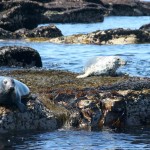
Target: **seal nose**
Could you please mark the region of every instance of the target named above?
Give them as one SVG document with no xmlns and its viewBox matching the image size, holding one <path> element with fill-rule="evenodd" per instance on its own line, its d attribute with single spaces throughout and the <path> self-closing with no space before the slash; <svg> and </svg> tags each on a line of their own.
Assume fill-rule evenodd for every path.
<svg viewBox="0 0 150 150">
<path fill-rule="evenodd" d="M 14 87 L 10 87 L 9 90 L 10 91 L 14 91 Z"/>
<path fill-rule="evenodd" d="M 122 59 L 121 64 L 123 66 L 127 64 L 127 61 L 123 60 Z"/>
</svg>

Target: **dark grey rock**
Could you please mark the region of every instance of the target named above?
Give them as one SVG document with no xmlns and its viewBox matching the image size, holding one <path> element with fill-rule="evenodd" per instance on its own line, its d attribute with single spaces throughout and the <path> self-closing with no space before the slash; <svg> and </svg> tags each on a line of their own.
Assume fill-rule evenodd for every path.
<svg viewBox="0 0 150 150">
<path fill-rule="evenodd" d="M 35 50 L 31 48 L 27 47 L 17 46 L 5 46 L 0 48 L 0 66 L 8 66 L 13 67 L 11 66 L 27 67 L 42 67 L 41 57 L 40 57 L 39 53 Z"/>
<path fill-rule="evenodd" d="M 140 28 L 140 29 L 145 30 L 146 30 L 150 31 L 150 24 L 144 24 L 146 25 L 142 25 Z"/>
</svg>

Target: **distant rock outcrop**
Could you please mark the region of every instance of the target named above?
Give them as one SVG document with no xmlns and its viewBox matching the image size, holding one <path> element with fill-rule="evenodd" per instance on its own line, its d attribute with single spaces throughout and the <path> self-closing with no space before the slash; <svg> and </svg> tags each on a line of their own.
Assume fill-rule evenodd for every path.
<svg viewBox="0 0 150 150">
<path fill-rule="evenodd" d="M 150 32 L 149 32 L 145 30 L 135 30 L 119 28 L 117 29 L 104 30 L 100 30 L 87 34 L 80 34 L 68 36 L 60 37 L 52 39 L 50 39 L 50 42 L 59 43 L 72 43 L 89 44 L 94 44 L 103 45 L 108 44 L 106 45 L 117 44 L 125 44 L 142 43 L 149 43 L 150 41 Z"/>
<path fill-rule="evenodd" d="M 85 1 L 70 1 L 66 0 L 42 1 L 21 1 L 16 0 L 14 1 L 4 1 L 0 2 L 0 9 L 1 7 L 0 16 L 0 28 L 11 31 L 15 31 L 22 28 L 31 29 L 35 28 L 39 25 L 37 24 L 46 23 L 53 23 L 58 22 L 63 23 L 70 22 L 68 23 L 76 22 L 80 23 L 81 22 L 99 22 L 103 21 L 103 17 L 106 12 L 106 9 L 99 3 L 100 4 L 90 1 L 91 2 Z"/>
<path fill-rule="evenodd" d="M 144 2 L 143 0 L 143 2 L 139 0 L 102 0 L 102 3 L 103 1 L 105 7 L 106 7 L 110 10 L 110 14 L 108 15 L 115 16 L 149 16 L 150 14 L 150 2 Z"/>
<path fill-rule="evenodd" d="M 26 1 L 28 2 L 22 1 L 17 1 L 17 0 L 15 1 L 1 2 L 0 5 L 2 8 L 1 12 L 0 13 L 0 27 L 6 30 L 13 31 L 17 30 L 21 28 L 33 29 L 33 28 L 37 27 L 38 24 L 42 22 L 41 19 L 41 12 L 42 12 L 44 8 L 39 4 L 34 2 Z"/>
</svg>

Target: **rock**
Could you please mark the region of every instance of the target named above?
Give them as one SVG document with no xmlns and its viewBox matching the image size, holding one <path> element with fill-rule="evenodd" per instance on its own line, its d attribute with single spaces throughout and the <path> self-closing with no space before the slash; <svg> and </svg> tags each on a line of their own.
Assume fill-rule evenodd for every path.
<svg viewBox="0 0 150 150">
<path fill-rule="evenodd" d="M 121 0 L 123 1 L 117 0 L 102 0 L 102 3 L 103 1 L 105 7 L 109 9 L 110 11 L 109 15 L 114 16 L 149 16 L 150 14 L 150 2 L 143 2 L 139 0 Z"/>
<path fill-rule="evenodd" d="M 12 32 L 5 30 L 1 28 L 0 29 L 0 39 L 16 39 L 22 37 L 19 35 L 17 35 Z"/>
<path fill-rule="evenodd" d="M 38 26 L 38 24 L 54 22 L 60 22 L 62 23 L 67 22 L 71 23 L 72 22 L 92 22 L 103 21 L 103 16 L 105 13 L 106 9 L 100 4 L 94 2 L 78 1 L 70 1 L 64 0 L 60 1 L 56 0 L 52 1 L 21 1 L 16 0 L 12 1 L 6 1 L 0 2 L 0 6 L 1 10 L 0 15 L 0 28 L 11 31 L 15 31 L 22 28 L 30 29 L 30 30 Z"/>
<path fill-rule="evenodd" d="M 27 103 L 28 110 L 26 115 L 31 116 L 32 120 L 36 119 L 30 115 L 34 113 L 39 122 L 41 128 L 47 126 L 43 129 L 49 130 L 46 122 L 50 123 L 51 128 L 51 123 L 47 117 L 50 114 L 53 123 L 57 126 L 56 128 L 62 127 L 71 128 L 94 130 L 101 130 L 106 127 L 113 129 L 119 129 L 124 130 L 125 128 L 129 128 L 150 125 L 150 85 L 150 78 L 145 78 L 124 76 L 110 77 L 95 77 L 95 76 L 84 79 L 76 79 L 77 74 L 69 72 L 62 71 L 48 70 L 50 71 L 42 70 L 35 70 L 25 70 L 5 71 L 1 71 L 1 75 L 7 76 L 11 76 L 25 83 L 30 89 L 34 94 L 35 92 L 38 97 L 35 102 L 30 100 Z M 15 116 L 20 115 L 16 108 L 7 108 L 7 112 L 16 113 Z M 14 122 L 20 121 L 21 116 L 18 121 L 17 118 L 11 122 L 12 129 Z M 26 122 L 30 122 L 30 118 L 29 121 L 22 121 L 22 127 L 26 126 Z M 38 116 L 41 112 L 42 108 L 42 123 Z M 36 124 L 34 130 L 38 129 L 37 128 Z M 0 115 L 1 119 L 4 115 Z M 6 128 L 9 124 L 5 124 Z M 57 118 L 57 123 L 54 122 Z M 30 117 L 26 117 L 27 120 Z M 17 128 L 18 129 L 20 125 L 18 125 Z M 6 117 L 11 116 L 10 114 Z M 4 119 L 5 122 L 5 116 Z"/>
<path fill-rule="evenodd" d="M 119 82 L 115 84 L 112 84 L 112 86 L 108 85 L 107 84 L 104 88 L 102 85 L 99 89 L 84 89 L 81 91 L 70 90 L 70 92 L 65 94 L 63 94 L 65 98 L 64 99 L 60 99 L 59 104 L 58 101 L 58 96 L 54 100 L 56 103 L 63 106 L 69 110 L 75 110 L 77 111 L 72 111 L 73 114 L 70 123 L 74 122 L 75 118 L 78 118 L 78 122 L 72 125 L 77 128 L 87 128 L 91 130 L 100 130 L 106 127 L 112 128 L 119 129 L 123 130 L 124 128 L 128 128 L 145 125 L 150 125 L 150 108 L 149 110 L 150 102 L 150 93 L 149 95 L 150 89 L 150 80 L 148 77 L 147 79 L 133 78 L 134 79 L 129 79 L 123 82 Z M 66 96 L 70 94 L 68 93 L 74 94 L 74 98 L 73 100 L 72 98 L 73 96 Z M 79 97 L 78 93 L 82 94 Z M 62 91 L 61 94 L 62 96 Z"/>
<path fill-rule="evenodd" d="M 31 48 L 27 47 L 17 46 L 5 46 L 0 48 L 0 59 L 1 63 L 0 65 L 3 66 L 8 66 L 13 67 L 11 66 L 27 67 L 42 67 L 41 57 L 40 57 L 39 53 L 35 50 Z"/>
<path fill-rule="evenodd" d="M 44 14 L 47 19 L 46 18 L 45 22 L 62 23 L 84 23 L 99 22 L 103 22 L 104 18 L 103 16 L 104 14 L 104 9 L 100 8 L 87 7 L 85 8 L 81 8 L 70 10 L 65 11 L 61 12 L 57 11 L 48 11 L 44 13 Z"/>
<path fill-rule="evenodd" d="M 136 30 L 126 29 L 118 28 L 118 29 L 100 30 L 87 34 L 80 34 L 68 36 L 60 37 L 48 40 L 51 42 L 58 43 L 69 43 L 90 44 L 104 45 L 119 44 L 127 44 L 144 43 L 149 43 L 150 41 L 150 32 L 143 30 Z"/>
<path fill-rule="evenodd" d="M 15 131 L 25 131 L 32 130 L 37 131 L 41 130 L 52 131 L 58 129 L 60 126 L 58 119 L 54 113 L 49 110 L 37 99 L 38 100 L 31 101 L 33 100 L 29 100 L 26 105 L 27 105 L 27 110 L 25 113 L 21 113 L 15 110 L 15 108 L 11 109 L 11 108 L 0 107 L 0 133 L 10 132 Z"/>
<path fill-rule="evenodd" d="M 15 31 L 15 32 L 8 31 L 1 28 L 0 29 L 0 39 L 17 39 L 32 38 L 53 38 L 62 36 L 62 34 L 60 30 L 54 25 L 50 25 L 46 26 L 43 26 L 32 29 L 34 30 L 29 30 L 25 28 L 20 29 Z"/>
<path fill-rule="evenodd" d="M 134 127 L 144 125 L 149 125 L 150 121 L 149 119 L 150 119 L 149 115 L 150 111 L 149 107 L 150 103 L 149 99 L 150 97 L 150 93 L 149 95 L 150 89 L 150 85 L 149 87 L 150 79 L 148 78 L 145 79 L 141 78 L 132 78 L 123 82 L 119 82 L 110 86 L 100 87 L 101 90 L 105 91 L 112 94 L 110 94 L 112 98 L 109 99 L 109 101 L 113 101 L 113 104 L 112 109 L 108 114 L 108 118 L 105 124 L 110 123 L 113 121 L 109 118 L 112 118 L 114 111 L 116 111 L 117 110 L 113 110 L 116 104 L 119 112 L 122 108 L 122 116 L 120 113 L 119 124 L 121 125 L 130 127 L 128 126 Z M 120 107 L 120 105 L 122 102 L 122 107 Z M 111 113 L 111 117 L 109 116 Z M 117 121 L 116 124 L 117 126 Z"/>
<path fill-rule="evenodd" d="M 13 31 L 17 30 L 21 28 L 33 29 L 33 28 L 37 27 L 37 26 L 41 21 L 41 12 L 43 9 L 43 7 L 39 4 L 34 2 L 26 1 L 28 2 L 22 1 L 16 1 L 12 2 L 4 2 L 2 3 L 6 3 L 4 8 L 6 8 L 1 12 L 0 23 L 0 27 L 6 30 Z"/>
<path fill-rule="evenodd" d="M 145 30 L 146 30 L 150 31 L 150 24 L 145 24 L 147 25 L 142 25 L 140 28 L 140 29 Z"/>
<path fill-rule="evenodd" d="M 40 37 L 49 38 L 61 37 L 62 35 L 61 31 L 54 25 L 50 25 L 48 26 L 44 26 L 38 27 L 32 30 L 22 29 L 18 30 L 15 32 L 17 35 L 21 35 L 23 37 L 36 38 Z"/>
</svg>

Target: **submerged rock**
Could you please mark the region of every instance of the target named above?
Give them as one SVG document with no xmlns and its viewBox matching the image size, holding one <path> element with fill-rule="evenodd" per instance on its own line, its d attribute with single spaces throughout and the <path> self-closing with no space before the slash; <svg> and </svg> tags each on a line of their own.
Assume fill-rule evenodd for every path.
<svg viewBox="0 0 150 150">
<path fill-rule="evenodd" d="M 94 44 L 103 45 L 120 44 L 132 44 L 137 43 L 135 44 L 142 43 L 149 43 L 150 41 L 150 32 L 146 30 L 135 30 L 119 28 L 118 29 L 100 30 L 87 34 L 80 34 L 68 36 L 58 37 L 59 38 L 50 39 L 50 42 L 59 43 L 69 43 L 89 44 Z"/>
<path fill-rule="evenodd" d="M 0 66 L 21 67 L 42 67 L 42 63 L 41 58 L 39 54 L 36 50 L 33 49 L 28 47 L 16 46 L 3 46 L 5 47 L 0 47 L 0 62 L 1 60 Z"/>
</svg>

